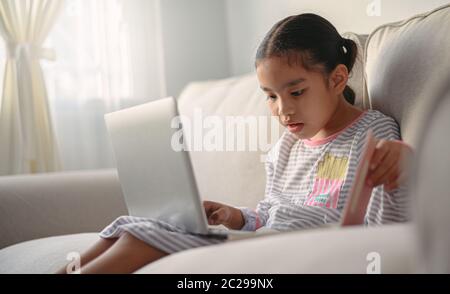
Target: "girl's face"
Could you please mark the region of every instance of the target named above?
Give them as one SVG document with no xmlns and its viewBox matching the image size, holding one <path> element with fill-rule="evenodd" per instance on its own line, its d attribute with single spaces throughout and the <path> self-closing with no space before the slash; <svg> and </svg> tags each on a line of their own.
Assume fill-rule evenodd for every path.
<svg viewBox="0 0 450 294">
<path fill-rule="evenodd" d="M 272 114 L 278 117 L 281 124 L 286 127 L 300 139 L 310 139 L 320 132 L 329 122 L 336 110 L 339 102 L 339 94 L 336 90 L 336 87 L 328 87 L 323 74 L 315 71 L 308 71 L 298 64 L 292 65 L 288 65 L 286 57 L 270 57 L 260 61 L 256 70 L 261 89 L 267 94 L 267 102 Z"/>
</svg>

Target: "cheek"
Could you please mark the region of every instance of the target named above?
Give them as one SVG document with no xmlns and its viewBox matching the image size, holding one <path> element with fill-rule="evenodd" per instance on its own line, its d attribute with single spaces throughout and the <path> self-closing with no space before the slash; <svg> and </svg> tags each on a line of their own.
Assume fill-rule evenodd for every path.
<svg viewBox="0 0 450 294">
<path fill-rule="evenodd" d="M 314 94 L 314 101 L 308 101 L 311 102 L 315 102 L 310 104 L 311 108 L 320 113 L 327 113 L 333 109 L 334 109 L 334 100 L 332 96 L 325 88 L 319 88 Z"/>
<path fill-rule="evenodd" d="M 272 115 L 274 116 L 278 116 L 278 107 L 276 103 L 269 101 L 268 100 L 267 104 Z"/>
</svg>

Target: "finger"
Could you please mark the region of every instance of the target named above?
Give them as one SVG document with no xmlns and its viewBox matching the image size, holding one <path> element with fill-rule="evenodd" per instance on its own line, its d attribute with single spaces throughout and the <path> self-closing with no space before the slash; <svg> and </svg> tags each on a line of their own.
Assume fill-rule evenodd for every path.
<svg viewBox="0 0 450 294">
<path fill-rule="evenodd" d="M 209 201 L 206 200 L 202 202 L 203 206 L 206 208 L 210 207 L 212 203 L 213 202 Z"/>
<path fill-rule="evenodd" d="M 225 211 L 226 210 L 222 208 L 218 210 L 217 210 L 211 214 L 209 223 L 213 225 L 217 225 L 222 224 L 226 222 L 227 216 Z"/>
<path fill-rule="evenodd" d="M 203 205 L 208 206 L 222 206 L 222 204 L 217 202 L 208 200 L 204 200 L 203 203 Z"/>
<path fill-rule="evenodd" d="M 206 216 L 208 217 L 216 210 L 217 204 L 217 203 L 210 201 L 203 201 L 203 205 L 205 210 Z"/>
<path fill-rule="evenodd" d="M 218 217 L 216 212 L 212 213 L 208 218 L 208 224 L 211 225 L 215 225 L 217 222 Z"/>
<path fill-rule="evenodd" d="M 204 208 L 206 216 L 209 217 L 211 208 L 211 206 L 209 202 L 210 201 L 203 201 L 202 204 Z"/>
<path fill-rule="evenodd" d="M 398 177 L 399 173 L 398 167 L 396 165 L 394 161 L 394 164 L 386 170 L 384 174 L 383 174 L 377 179 L 373 181 L 373 185 L 374 187 L 379 185 L 388 183 L 388 179 Z"/>
<path fill-rule="evenodd" d="M 377 166 L 378 167 L 380 163 L 388 153 L 388 148 L 384 147 L 386 146 L 385 143 L 386 141 L 382 139 L 383 140 L 379 140 L 376 146 L 370 162 L 370 167 L 369 165 L 370 170 L 375 170 Z"/>
<path fill-rule="evenodd" d="M 378 166 L 374 171 L 370 172 L 367 181 L 368 185 L 372 186 L 376 186 L 375 184 L 377 183 L 382 176 L 386 174 L 387 170 L 391 170 L 392 166 L 396 165 L 396 159 L 394 154 L 388 154 Z"/>
<path fill-rule="evenodd" d="M 214 225 L 221 224 L 222 221 L 221 216 L 220 210 L 215 210 L 208 218 L 208 222 L 210 225 Z"/>
<path fill-rule="evenodd" d="M 210 214 L 212 215 L 208 218 L 210 218 L 213 225 L 217 225 L 222 224 L 227 222 L 230 216 L 230 214 L 229 210 L 223 207 Z"/>
</svg>

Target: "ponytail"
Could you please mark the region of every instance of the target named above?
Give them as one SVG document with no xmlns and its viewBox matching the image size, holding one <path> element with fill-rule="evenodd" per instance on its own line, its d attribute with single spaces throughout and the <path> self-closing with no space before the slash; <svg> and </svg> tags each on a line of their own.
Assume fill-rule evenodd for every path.
<svg viewBox="0 0 450 294">
<path fill-rule="evenodd" d="M 352 40 L 350 39 L 342 38 L 341 44 L 342 56 L 343 54 L 342 63 L 347 67 L 349 74 L 353 68 L 356 59 L 357 53 L 357 47 L 356 43 Z M 350 86 L 347 85 L 343 91 L 343 95 L 347 102 L 348 102 L 353 105 L 354 105 L 355 101 L 355 94 L 353 90 Z"/>
</svg>

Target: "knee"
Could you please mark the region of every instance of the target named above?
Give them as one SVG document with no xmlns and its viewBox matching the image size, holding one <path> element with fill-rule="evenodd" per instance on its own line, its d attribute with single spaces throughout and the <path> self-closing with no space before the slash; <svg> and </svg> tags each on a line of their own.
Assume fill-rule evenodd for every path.
<svg viewBox="0 0 450 294">
<path fill-rule="evenodd" d="M 167 253 L 162 251 L 155 247 L 143 241 L 136 237 L 132 234 L 128 232 L 125 232 L 120 236 L 121 242 L 125 247 L 126 248 L 134 248 L 133 253 L 139 252 L 144 253 L 148 253 L 153 256 L 157 256 L 161 257 L 167 255 Z"/>
<path fill-rule="evenodd" d="M 125 231 L 125 232 L 122 233 L 119 238 L 120 240 L 130 242 L 136 242 L 137 238 L 135 237 L 130 233 Z"/>
<path fill-rule="evenodd" d="M 147 245 L 145 242 L 136 237 L 132 234 L 128 232 L 123 232 L 120 237 L 121 242 L 125 243 L 128 245 L 126 246 L 135 245 Z"/>
</svg>

